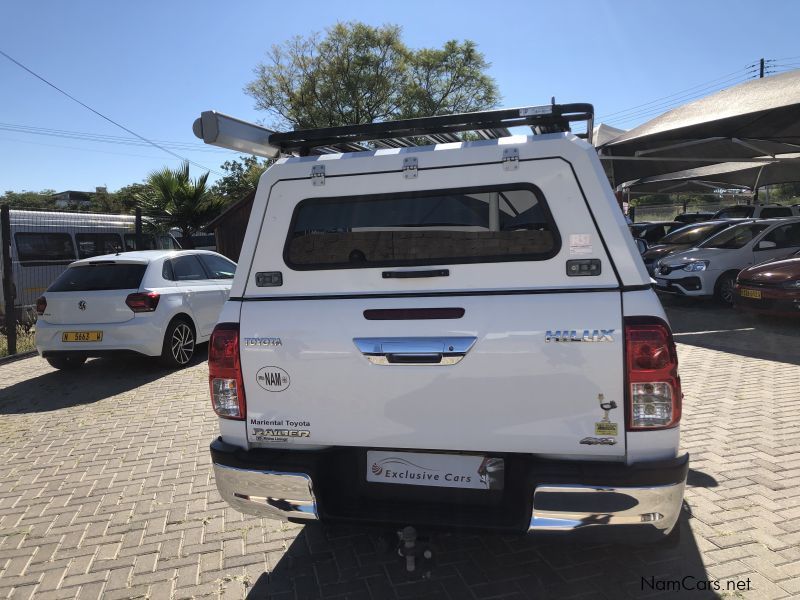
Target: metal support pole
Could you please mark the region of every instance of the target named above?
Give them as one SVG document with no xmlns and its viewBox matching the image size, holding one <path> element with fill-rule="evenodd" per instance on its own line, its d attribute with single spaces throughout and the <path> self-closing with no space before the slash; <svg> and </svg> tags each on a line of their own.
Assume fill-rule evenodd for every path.
<svg viewBox="0 0 800 600">
<path fill-rule="evenodd" d="M 500 231 L 499 205 L 499 192 L 491 192 L 489 196 L 489 231 Z"/>
<path fill-rule="evenodd" d="M 142 229 L 142 219 L 141 208 L 137 207 L 135 210 L 135 250 L 143 250 Z"/>
<path fill-rule="evenodd" d="M 755 182 L 753 186 L 753 202 L 755 206 L 759 206 L 759 186 L 761 178 L 765 165 L 759 169 Z"/>
<path fill-rule="evenodd" d="M 759 78 L 764 78 L 765 70 L 765 59 L 761 57 L 760 62 Z"/>
<path fill-rule="evenodd" d="M 7 338 L 8 354 L 12 355 L 17 353 L 15 295 L 13 276 L 13 269 L 11 257 L 11 242 L 10 211 L 8 205 L 3 205 L 0 209 L 0 239 L 2 243 L 0 249 L 2 256 L 2 267 L 3 275 L 2 279 L 4 304 L 4 318 Z"/>
</svg>

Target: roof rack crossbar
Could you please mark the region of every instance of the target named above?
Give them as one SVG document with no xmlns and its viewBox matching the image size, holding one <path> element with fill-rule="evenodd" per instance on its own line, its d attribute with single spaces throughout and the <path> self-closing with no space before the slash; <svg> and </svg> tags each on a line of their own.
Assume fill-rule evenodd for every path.
<svg viewBox="0 0 800 600">
<path fill-rule="evenodd" d="M 304 155 L 368 150 L 371 146 L 363 142 L 373 142 L 373 147 L 393 148 L 417 146 L 416 141 L 422 139 L 435 143 L 455 142 L 462 140 L 456 133 L 472 131 L 481 139 L 494 139 L 510 135 L 509 128 L 528 125 L 536 134 L 570 131 L 570 124 L 579 121 L 587 121 L 586 137 L 591 142 L 594 113 L 592 105 L 587 103 L 554 104 L 417 118 L 366 124 L 302 130 L 280 133 L 212 111 L 204 111 L 193 127 L 195 134 L 209 144 L 272 158 L 282 153 Z"/>
<path fill-rule="evenodd" d="M 507 131 L 509 127 L 529 126 L 543 132 L 569 131 L 571 122 L 593 120 L 593 108 L 591 104 L 580 103 L 576 104 L 550 105 L 437 116 L 357 125 L 301 130 L 279 133 L 272 133 L 269 137 L 270 144 L 288 152 L 346 142 L 360 142 L 425 136 L 435 134 L 452 134 L 465 131 L 494 130 Z"/>
</svg>

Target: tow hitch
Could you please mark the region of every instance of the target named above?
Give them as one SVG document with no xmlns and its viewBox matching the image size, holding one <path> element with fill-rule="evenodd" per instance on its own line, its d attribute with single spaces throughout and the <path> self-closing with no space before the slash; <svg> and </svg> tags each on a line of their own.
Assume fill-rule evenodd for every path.
<svg viewBox="0 0 800 600">
<path fill-rule="evenodd" d="M 405 559 L 405 566 L 408 573 L 418 573 L 424 578 L 429 578 L 431 573 L 433 553 L 431 547 L 429 538 L 419 537 L 415 528 L 411 526 L 407 526 L 397 532 L 398 542 L 397 552 L 400 557 Z"/>
</svg>

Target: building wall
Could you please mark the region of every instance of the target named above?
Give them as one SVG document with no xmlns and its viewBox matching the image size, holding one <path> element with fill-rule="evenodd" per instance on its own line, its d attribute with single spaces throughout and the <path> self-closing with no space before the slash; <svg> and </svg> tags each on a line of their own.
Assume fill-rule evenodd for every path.
<svg viewBox="0 0 800 600">
<path fill-rule="evenodd" d="M 251 195 L 232 207 L 212 224 L 216 240 L 217 251 L 232 260 L 238 262 L 243 241 L 253 204 L 254 194 Z"/>
</svg>

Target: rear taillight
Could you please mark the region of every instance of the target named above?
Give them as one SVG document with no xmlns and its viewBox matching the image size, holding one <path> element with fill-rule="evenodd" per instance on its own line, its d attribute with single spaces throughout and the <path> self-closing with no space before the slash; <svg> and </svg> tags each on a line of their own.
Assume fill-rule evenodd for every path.
<svg viewBox="0 0 800 600">
<path fill-rule="evenodd" d="M 155 311 L 158 305 L 160 297 L 159 293 L 155 292 L 139 292 L 128 295 L 125 301 L 126 304 L 134 313 L 149 312 Z"/>
<path fill-rule="evenodd" d="M 235 323 L 220 323 L 214 328 L 209 345 L 209 381 L 213 409 L 218 416 L 229 419 L 243 420 L 246 415 L 246 405 L 241 368 L 239 346 L 239 325 Z"/>
<path fill-rule="evenodd" d="M 45 297 L 41 295 L 36 301 L 36 311 L 39 316 L 43 315 L 46 309 L 47 305 L 47 301 Z"/>
<path fill-rule="evenodd" d="M 678 425 L 681 415 L 682 399 L 676 349 L 669 326 L 662 319 L 641 317 L 634 317 L 625 319 L 626 363 L 626 375 L 628 406 L 628 430 L 646 430 L 670 428 Z"/>
</svg>

